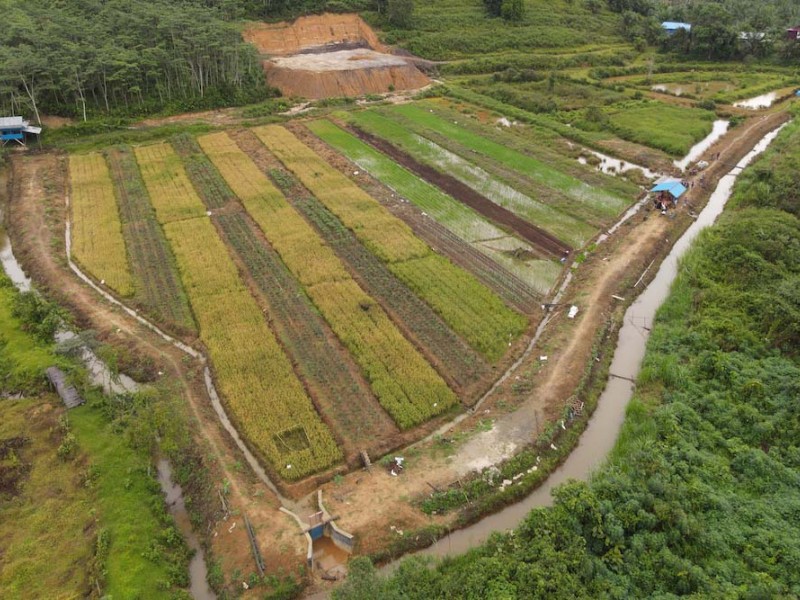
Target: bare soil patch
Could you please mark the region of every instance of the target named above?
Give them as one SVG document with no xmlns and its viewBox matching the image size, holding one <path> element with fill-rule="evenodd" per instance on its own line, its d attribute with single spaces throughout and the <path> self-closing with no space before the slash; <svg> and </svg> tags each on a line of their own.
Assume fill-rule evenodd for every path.
<svg viewBox="0 0 800 600">
<path fill-rule="evenodd" d="M 244 40 L 254 44 L 261 54 L 284 56 L 306 52 L 320 48 L 334 48 L 347 45 L 361 44 L 379 51 L 385 50 L 375 33 L 360 16 L 353 14 L 327 14 L 301 17 L 290 23 L 284 22 L 272 24 L 262 23 L 248 24 L 243 33 Z"/>
<path fill-rule="evenodd" d="M 263 67 L 269 84 L 280 89 L 284 95 L 314 99 L 384 93 L 399 90 L 412 90 L 424 87 L 431 82 L 415 65 L 412 59 L 391 54 L 380 42 L 374 31 L 357 15 L 342 15 L 324 14 L 315 16 L 302 17 L 291 23 L 266 24 L 253 23 L 242 32 L 244 39 L 253 44 L 264 57 Z"/>
</svg>

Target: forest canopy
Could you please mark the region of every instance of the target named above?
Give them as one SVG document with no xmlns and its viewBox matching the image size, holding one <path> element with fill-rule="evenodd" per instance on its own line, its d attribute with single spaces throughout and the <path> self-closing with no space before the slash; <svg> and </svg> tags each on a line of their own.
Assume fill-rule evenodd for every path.
<svg viewBox="0 0 800 600">
<path fill-rule="evenodd" d="M 256 101 L 265 97 L 268 92 L 255 50 L 243 42 L 237 24 L 225 20 L 221 9 L 196 2 L 177 0 L 72 0 L 65 2 L 54 0 L 4 0 L 5 23 L 0 36 L 0 99 L 5 113 L 30 115 L 38 121 L 41 112 L 83 118 L 99 113 L 137 115 L 162 110 L 176 112 Z"/>
</svg>

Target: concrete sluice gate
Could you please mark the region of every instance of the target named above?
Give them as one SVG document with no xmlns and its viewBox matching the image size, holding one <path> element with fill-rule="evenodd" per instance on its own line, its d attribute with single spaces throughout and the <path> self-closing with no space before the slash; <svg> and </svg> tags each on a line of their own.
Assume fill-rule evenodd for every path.
<svg viewBox="0 0 800 600">
<path fill-rule="evenodd" d="M 308 543 L 307 564 L 310 569 L 324 579 L 342 579 L 347 573 L 347 563 L 354 547 L 354 536 L 338 527 L 334 519 L 326 509 L 322 500 L 322 491 L 319 489 L 317 499 L 319 511 L 307 517 L 307 522 L 285 509 L 280 509 L 292 515 L 301 527 Z"/>
</svg>

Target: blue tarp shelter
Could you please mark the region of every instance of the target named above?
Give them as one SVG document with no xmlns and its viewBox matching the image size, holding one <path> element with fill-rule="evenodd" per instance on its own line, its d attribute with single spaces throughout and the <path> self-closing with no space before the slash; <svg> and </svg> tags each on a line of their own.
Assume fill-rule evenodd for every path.
<svg viewBox="0 0 800 600">
<path fill-rule="evenodd" d="M 42 132 L 40 127 L 31 126 L 29 122 L 18 116 L 12 116 L 10 117 L 0 117 L 0 142 L 4 146 L 10 142 L 15 142 L 23 146 L 25 145 L 26 135 L 38 135 Z"/>
<path fill-rule="evenodd" d="M 678 31 L 682 29 L 688 32 L 691 31 L 691 24 L 680 22 L 674 22 L 666 21 L 661 24 L 662 28 L 670 35 L 672 35 Z"/>
<path fill-rule="evenodd" d="M 668 193 L 676 200 L 680 198 L 688 189 L 679 181 L 665 181 L 654 186 L 650 191 L 652 193 L 664 192 Z"/>
</svg>

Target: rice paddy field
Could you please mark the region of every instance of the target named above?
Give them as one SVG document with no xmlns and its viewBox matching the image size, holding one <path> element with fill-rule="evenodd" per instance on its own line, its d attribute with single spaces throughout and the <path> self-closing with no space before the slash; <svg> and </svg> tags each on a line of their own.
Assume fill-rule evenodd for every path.
<svg viewBox="0 0 800 600">
<path fill-rule="evenodd" d="M 428 422 L 446 419 L 472 404 L 491 381 L 490 374 L 531 330 L 535 309 L 510 299 L 513 289 L 545 302 L 562 273 L 564 256 L 585 246 L 635 200 L 640 188 L 625 179 L 606 176 L 578 162 L 571 146 L 550 129 L 541 129 L 541 145 L 480 120 L 463 118 L 444 102 L 424 101 L 405 106 L 388 106 L 303 121 L 288 127 L 273 125 L 198 135 L 184 134 L 133 148 L 121 147 L 71 156 L 73 242 L 80 265 L 122 297 L 137 298 L 155 320 L 171 320 L 195 335 L 209 356 L 214 378 L 232 421 L 270 470 L 289 483 L 357 459 L 359 450 L 383 452 L 427 431 Z M 85 233 L 91 228 L 100 232 L 94 244 Z"/>
<path fill-rule="evenodd" d="M 715 64 L 704 68 L 681 69 L 678 65 L 675 70 L 641 75 L 632 75 L 606 78 L 606 82 L 642 90 L 650 90 L 685 98 L 701 100 L 712 100 L 719 103 L 729 104 L 736 101 L 796 85 L 796 78 L 784 72 L 778 71 L 741 71 L 738 65 L 731 65 L 726 69 L 724 64 Z"/>
</svg>

